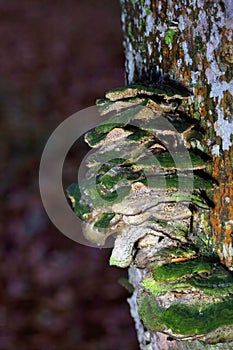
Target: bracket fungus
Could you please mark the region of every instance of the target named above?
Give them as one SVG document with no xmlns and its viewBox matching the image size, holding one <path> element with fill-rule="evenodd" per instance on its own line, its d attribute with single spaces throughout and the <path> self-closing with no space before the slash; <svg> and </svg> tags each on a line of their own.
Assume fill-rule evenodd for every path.
<svg viewBox="0 0 233 350">
<path fill-rule="evenodd" d="M 146 271 L 138 287 L 137 299 L 139 307 L 139 314 L 145 326 L 151 331 L 161 331 L 178 338 L 183 339 L 196 336 L 210 342 L 217 340 L 218 329 L 227 329 L 233 322 L 233 315 L 228 311 L 232 304 L 233 280 L 232 273 L 221 265 L 212 251 L 209 257 L 192 236 L 205 236 L 205 226 L 200 222 L 198 228 L 200 232 L 194 232 L 194 223 L 198 212 L 208 211 L 212 204 L 205 191 L 215 186 L 215 181 L 206 170 L 210 157 L 205 153 L 202 145 L 204 133 L 197 121 L 186 115 L 182 103 L 189 98 L 190 94 L 186 89 L 176 89 L 167 85 L 155 85 L 151 86 L 132 85 L 108 91 L 104 99 L 96 100 L 100 115 L 110 117 L 85 135 L 85 141 L 95 150 L 86 160 L 88 170 L 84 179 L 78 184 L 72 184 L 67 189 L 67 195 L 75 212 L 84 222 L 85 238 L 103 247 L 108 237 L 115 236 L 115 241 L 109 264 L 121 267 L 133 266 L 140 269 L 146 267 Z M 226 331 L 226 338 L 232 338 L 232 331 Z M 223 316 L 216 317 L 220 309 Z M 208 332 L 212 333 L 207 337 Z"/>
</svg>

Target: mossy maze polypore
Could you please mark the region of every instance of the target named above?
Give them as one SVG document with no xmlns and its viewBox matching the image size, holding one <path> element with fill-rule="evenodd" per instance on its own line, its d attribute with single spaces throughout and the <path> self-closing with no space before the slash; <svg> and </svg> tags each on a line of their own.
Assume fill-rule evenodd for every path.
<svg viewBox="0 0 233 350">
<path fill-rule="evenodd" d="M 171 335 L 181 337 L 190 337 L 198 335 L 202 335 L 204 340 L 206 333 L 213 332 L 212 337 L 216 337 L 215 333 L 220 331 L 221 327 L 229 326 L 233 324 L 233 315 L 232 311 L 233 303 L 233 274 L 220 264 L 218 260 L 212 261 L 208 258 L 202 257 L 185 261 L 158 266 L 155 264 L 151 271 L 151 275 L 147 277 L 142 281 L 138 299 L 139 305 L 139 313 L 146 327 L 153 331 L 164 331 Z M 231 339 L 233 336 L 232 331 L 228 335 Z"/>
<path fill-rule="evenodd" d="M 170 220 L 169 215 L 163 214 L 163 210 L 167 211 L 162 203 L 173 203 L 177 207 L 172 211 L 181 210 L 180 219 L 185 218 L 192 215 L 188 208 L 190 204 L 208 209 L 208 204 L 199 191 L 200 188 L 208 188 L 212 186 L 212 181 L 194 172 L 205 168 L 207 158 L 205 154 L 190 147 L 189 138 L 195 139 L 196 134 L 199 143 L 203 133 L 193 121 L 178 110 L 182 100 L 188 98 L 189 92 L 184 89 L 178 90 L 173 87 L 156 85 L 150 86 L 131 85 L 126 87 L 114 89 L 106 94 L 106 98 L 97 101 L 101 114 L 113 113 L 110 118 L 85 135 L 86 142 L 92 147 L 96 147 L 96 152 L 89 156 L 86 161 L 89 168 L 85 179 L 78 185 L 73 184 L 67 189 L 67 193 L 76 214 L 83 220 L 88 222 L 87 231 L 91 229 L 91 235 L 87 234 L 87 238 L 93 237 L 94 230 L 104 233 L 101 237 L 101 244 L 109 235 L 118 232 L 117 237 L 120 238 L 122 230 L 132 221 L 128 216 L 154 217 L 163 221 Z M 130 247 L 134 246 L 134 242 L 128 237 Z M 131 261 L 128 257 L 122 256 L 122 261 Z M 126 253 L 131 256 L 132 248 Z M 190 148 L 188 153 L 185 148 Z"/>
<path fill-rule="evenodd" d="M 209 260 L 201 259 L 196 259 L 192 260 L 193 259 L 186 261 L 182 262 L 178 262 L 173 264 L 164 265 L 156 268 L 155 269 L 153 273 L 153 277 L 155 281 L 163 281 L 167 282 L 175 280 L 177 280 L 182 277 L 185 276 L 202 273 L 209 273 L 211 270 L 211 263 Z"/>
<path fill-rule="evenodd" d="M 233 277 L 232 273 L 220 265 L 218 261 L 212 262 L 208 259 L 202 257 L 180 262 L 173 263 L 160 266 L 159 267 L 155 266 L 152 275 L 152 279 L 143 282 L 145 287 L 147 285 L 152 292 L 155 285 L 157 292 L 164 287 L 168 290 L 176 290 L 176 288 L 187 288 L 194 287 L 207 293 L 205 294 L 219 296 L 226 295 L 229 293 L 233 293 Z"/>
<path fill-rule="evenodd" d="M 214 301 L 206 304 L 198 302 L 188 305 L 179 302 L 175 302 L 165 309 L 159 306 L 155 299 L 149 296 L 144 296 L 140 302 L 139 313 L 147 328 L 153 331 L 164 331 L 169 334 L 169 333 L 177 337 L 184 338 L 200 335 L 204 335 L 210 332 L 218 329 L 220 331 L 221 327 L 229 326 L 233 324 L 233 315 L 232 311 L 233 307 L 233 297 L 227 297 L 221 301 Z M 229 335 L 229 341 L 232 336 L 232 331 Z"/>
<path fill-rule="evenodd" d="M 96 150 L 86 159 L 88 170 L 84 179 L 78 184 L 72 184 L 66 191 L 76 214 L 85 221 L 84 232 L 86 239 L 103 246 L 109 236 L 115 235 L 116 239 L 109 264 L 125 267 L 130 265 L 135 254 L 135 265 L 142 263 L 150 266 L 139 288 L 138 299 L 140 315 L 146 327 L 153 331 L 162 331 L 180 337 L 199 335 L 232 324 L 232 315 L 227 311 L 225 319 L 221 314 L 216 321 L 213 315 L 232 306 L 233 281 L 231 273 L 221 266 L 218 261 L 212 260 L 208 257 L 202 258 L 202 247 L 191 242 L 192 231 L 196 213 L 200 210 L 208 210 L 212 204 L 205 192 L 215 186 L 215 181 L 204 171 L 210 159 L 203 151 L 203 131 L 197 122 L 184 114 L 181 103 L 191 95 L 184 89 L 178 90 L 168 86 L 147 86 L 133 85 L 116 89 L 107 93 L 105 98 L 97 101 L 101 115 L 109 115 L 109 119 L 85 135 L 85 141 Z M 155 256 L 143 256 L 143 244 L 148 236 L 148 242 L 156 242 L 153 252 Z M 163 297 L 169 301 L 164 305 Z"/>
<path fill-rule="evenodd" d="M 110 100 L 111 101 L 123 100 L 124 99 L 143 96 L 151 96 L 155 97 L 160 96 L 164 98 L 166 100 L 170 100 L 187 98 L 191 95 L 190 94 L 187 90 L 183 89 L 183 91 L 177 89 L 167 85 L 161 85 L 155 84 L 151 86 L 133 85 L 129 85 L 125 87 L 122 87 L 114 89 L 106 93 L 106 98 Z"/>
</svg>

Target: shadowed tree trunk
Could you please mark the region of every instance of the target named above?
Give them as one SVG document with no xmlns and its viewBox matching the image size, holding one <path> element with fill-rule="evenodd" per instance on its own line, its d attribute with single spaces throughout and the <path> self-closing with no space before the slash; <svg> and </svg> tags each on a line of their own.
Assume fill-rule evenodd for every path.
<svg viewBox="0 0 233 350">
<path fill-rule="evenodd" d="M 220 1 L 216 0 L 204 1 L 200 0 L 190 1 L 121 0 L 123 29 L 125 37 L 126 73 L 126 84 L 153 84 L 166 75 L 182 84 L 192 91 L 193 95 L 185 104 L 187 114 L 199 121 L 205 132 L 205 151 L 212 157 L 212 161 L 208 168 L 209 173 L 219 182 L 209 194 L 214 204 L 213 208 L 206 214 L 204 219 L 214 249 L 217 253 L 222 263 L 230 269 L 232 265 L 233 205 L 233 147 L 232 143 L 233 135 L 233 1 Z M 134 268 L 133 264 L 129 271 L 129 278 L 135 289 L 133 296 L 129 301 L 132 315 L 135 321 L 141 349 L 216 349 L 232 349 L 233 343 L 224 343 L 219 342 L 218 347 L 200 342 L 198 339 L 177 341 L 160 332 L 150 332 L 145 329 L 138 315 L 137 289 L 148 266 L 143 269 Z"/>
</svg>

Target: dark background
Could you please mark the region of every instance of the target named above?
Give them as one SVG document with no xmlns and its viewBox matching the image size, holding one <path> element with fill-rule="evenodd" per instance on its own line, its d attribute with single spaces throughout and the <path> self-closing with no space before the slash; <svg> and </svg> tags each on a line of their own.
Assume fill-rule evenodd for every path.
<svg viewBox="0 0 233 350">
<path fill-rule="evenodd" d="M 53 130 L 64 120 L 72 114 L 95 103 L 96 98 L 103 98 L 105 90 L 124 85 L 124 62 L 120 16 L 120 7 L 117 0 L 59 0 L 55 1 L 33 0 L 0 0 L 0 123 L 1 142 L 0 153 L 1 157 L 0 188 L 1 194 L 0 301 L 0 350 L 130 350 L 138 349 L 134 327 L 126 300 L 128 294 L 118 283 L 118 278 L 127 272 L 107 265 L 111 250 L 105 249 L 101 250 L 82 246 L 70 240 L 63 235 L 50 223 L 41 203 L 38 186 L 38 170 L 41 154 L 46 141 Z M 74 156 L 74 161 L 70 161 L 71 170 L 67 174 L 78 171 Z"/>
</svg>

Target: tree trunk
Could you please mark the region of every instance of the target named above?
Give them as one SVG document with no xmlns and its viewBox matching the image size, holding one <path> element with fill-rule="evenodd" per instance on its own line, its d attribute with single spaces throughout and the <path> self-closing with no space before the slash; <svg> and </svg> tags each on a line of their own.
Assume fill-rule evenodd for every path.
<svg viewBox="0 0 233 350">
<path fill-rule="evenodd" d="M 233 24 L 233 10 L 232 1 L 183 1 L 121 0 L 123 29 L 125 34 L 126 68 L 126 78 L 128 86 L 107 92 L 105 98 L 97 101 L 100 114 L 111 117 L 85 135 L 85 140 L 95 151 L 85 160 L 89 169 L 84 180 L 79 185 L 73 184 L 66 190 L 77 215 L 85 222 L 84 237 L 100 246 L 107 245 L 107 238 L 116 236 L 109 264 L 129 268 L 129 281 L 134 292 L 129 301 L 132 315 L 135 321 L 141 350 L 192 349 L 229 349 L 233 347 L 233 276 L 232 271 L 233 196 L 232 179 L 233 147 L 232 143 L 233 125 L 233 46 L 232 38 Z"/>
<path fill-rule="evenodd" d="M 171 78 L 181 83 L 194 93 L 185 105 L 186 113 L 200 122 L 205 131 L 205 150 L 212 158 L 212 162 L 208 167 L 208 171 L 218 183 L 209 194 L 213 202 L 214 206 L 204 218 L 205 224 L 208 229 L 208 234 L 221 261 L 226 267 L 231 268 L 233 253 L 232 245 L 233 223 L 233 135 L 233 1 L 220 1 L 216 0 L 204 1 L 200 0 L 190 1 L 121 0 L 123 29 L 125 37 L 126 75 L 126 84 L 140 84 L 147 85 L 166 79 L 167 74 Z M 129 272 L 129 280 L 135 289 L 133 295 L 129 300 L 132 316 L 134 317 L 141 349 L 165 350 L 170 349 L 230 349 L 233 345 L 229 337 L 224 345 L 224 339 L 213 345 L 201 342 L 197 339 L 177 340 L 169 338 L 165 333 L 146 331 L 138 314 L 138 306 L 137 299 L 138 287 L 147 272 L 148 266 L 140 269 L 131 265 Z"/>
</svg>

